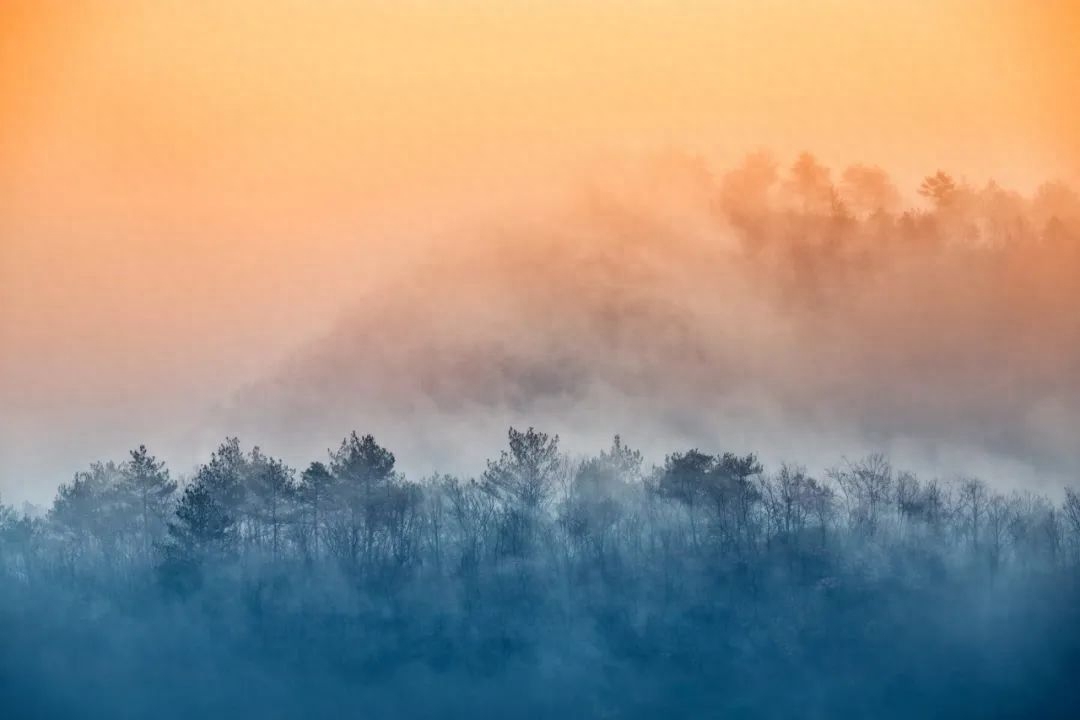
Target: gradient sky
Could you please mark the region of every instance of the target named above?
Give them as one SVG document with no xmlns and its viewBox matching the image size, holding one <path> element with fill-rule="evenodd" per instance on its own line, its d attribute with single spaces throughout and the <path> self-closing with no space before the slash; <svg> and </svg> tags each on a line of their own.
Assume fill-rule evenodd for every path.
<svg viewBox="0 0 1080 720">
<path fill-rule="evenodd" d="M 497 208 L 508 198 L 560 187 L 565 178 L 616 155 L 677 146 L 727 161 L 760 146 L 785 156 L 809 148 L 830 163 L 873 162 L 888 168 L 907 193 L 924 173 L 943 167 L 980 183 L 990 177 L 1025 190 L 1050 177 L 1080 178 L 1079 10 L 1068 0 L 737 2 L 233 2 L 65 2 L 10 0 L 0 5 L 0 492 L 12 499 L 47 499 L 57 483 L 93 459 L 116 456 L 139 442 L 153 443 L 182 468 L 194 460 L 173 449 L 209 406 L 226 402 L 239 387 L 271 372 L 294 349 L 324 333 L 371 279 L 409 264 L 423 237 L 460 217 Z"/>
</svg>

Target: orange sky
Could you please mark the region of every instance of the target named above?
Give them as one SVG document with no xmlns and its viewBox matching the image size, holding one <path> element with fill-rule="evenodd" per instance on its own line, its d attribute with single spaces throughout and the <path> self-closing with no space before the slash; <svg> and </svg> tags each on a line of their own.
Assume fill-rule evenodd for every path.
<svg viewBox="0 0 1080 720">
<path fill-rule="evenodd" d="M 0 491 L 21 496 L 27 483 L 48 487 L 89 459 L 171 431 L 167 418 L 190 418 L 325 329 L 367 278 L 408 260 L 409 239 L 440 227 L 440 218 L 468 213 L 525 188 L 543 187 L 614 154 L 680 146 L 725 162 L 761 145 L 784 157 L 807 147 L 832 164 L 866 160 L 889 168 L 907 192 L 922 173 L 942 167 L 980 182 L 991 176 L 1026 189 L 1048 176 L 1080 177 L 1079 10 L 1068 0 L 737 2 L 331 2 L 76 2 L 9 0 L 0 5 Z"/>
</svg>

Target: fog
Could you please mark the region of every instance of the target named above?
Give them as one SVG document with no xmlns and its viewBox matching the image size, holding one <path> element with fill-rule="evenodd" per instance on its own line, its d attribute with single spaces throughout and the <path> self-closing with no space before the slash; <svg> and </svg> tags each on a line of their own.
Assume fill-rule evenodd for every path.
<svg viewBox="0 0 1080 720">
<path fill-rule="evenodd" d="M 0 507 L 0 707 L 17 717 L 501 717 L 669 717 L 1008 716 L 1069 717 L 1076 702 L 1080 502 L 1075 485 L 1080 320 L 1067 309 L 1080 292 L 1080 199 L 1066 183 L 1050 181 L 1024 193 L 935 171 L 908 190 L 875 165 L 828 168 L 808 152 L 783 160 L 761 150 L 728 167 L 689 152 L 672 151 L 615 161 L 554 193 L 512 196 L 412 234 L 395 269 L 383 262 L 354 286 L 356 298 L 339 317 L 173 435 L 169 465 L 143 446 L 77 471 L 44 508 Z M 166 437 L 177 419 L 144 433 Z"/>
<path fill-rule="evenodd" d="M 831 168 L 836 183 L 850 163 L 878 164 L 890 173 L 906 207 L 923 204 L 914 189 L 939 167 L 980 190 L 990 178 L 1031 198 L 1044 180 L 1080 181 L 1075 83 L 1077 14 L 1069 2 L 994 1 L 989 9 L 963 0 L 883 5 L 856 0 L 744 3 L 567 2 L 511 3 L 467 0 L 467 10 L 426 3 L 165 3 L 135 9 L 89 0 L 76 7 L 11 0 L 0 8 L 0 489 L 8 498 L 47 503 L 52 487 L 77 467 L 149 441 L 179 467 L 190 467 L 233 427 L 210 409 L 234 404 L 240 387 L 280 377 L 289 357 L 320 354 L 345 308 L 360 307 L 338 326 L 363 325 L 365 298 L 389 292 L 420 295 L 409 268 L 417 253 L 432 253 L 428 265 L 481 237 L 476 257 L 521 238 L 565 244 L 578 232 L 607 244 L 628 216 L 654 217 L 661 236 L 724 237 L 723 246 L 739 244 L 694 193 L 668 192 L 658 209 L 655 188 L 669 178 L 648 157 L 661 147 L 702 158 L 714 184 L 756 146 L 770 148 L 783 172 L 805 148 Z M 789 389 L 746 387 L 758 421 L 739 423 L 783 455 L 787 443 L 816 447 L 826 425 L 789 433 Z M 808 325 L 784 316 L 767 297 L 754 333 Z M 328 422 L 288 441 L 299 454 L 330 442 Z M 830 449 L 848 452 L 865 430 L 838 426 Z M 589 210 L 582 184 L 590 184 L 621 209 Z M 1031 423 L 1053 426 L 1062 409 L 1040 400 Z M 919 443 L 884 431 L 871 445 Z"/>
<path fill-rule="evenodd" d="M 895 185 L 883 169 L 862 164 L 830 170 L 808 155 L 783 160 L 755 152 L 734 168 L 714 167 L 699 156 L 674 151 L 628 161 L 599 173 L 567 198 L 514 206 L 435 232 L 416 259 L 366 285 L 331 332 L 293 354 L 270 379 L 253 383 L 221 410 L 220 426 L 300 454 L 318 451 L 338 426 L 375 427 L 411 460 L 410 471 L 466 470 L 491 451 L 490 439 L 508 424 L 537 423 L 563 433 L 582 452 L 616 431 L 657 453 L 672 445 L 716 442 L 754 450 L 777 462 L 797 457 L 819 470 L 839 456 L 885 450 L 914 467 L 945 476 L 975 472 L 1003 487 L 1054 488 L 1076 475 L 1080 369 L 1080 319 L 1066 309 L 1080 293 L 1080 203 L 1067 184 L 1047 182 L 1024 195 L 991 182 L 953 182 L 938 200 Z"/>
<path fill-rule="evenodd" d="M 408 472 L 467 471 L 489 455 L 505 426 L 535 424 L 563 433 L 570 453 L 583 453 L 619 432 L 656 457 L 677 445 L 718 443 L 759 452 L 774 464 L 795 458 L 818 472 L 839 457 L 883 451 L 914 469 L 946 478 L 972 472 L 1001 488 L 1031 488 L 1053 493 L 1075 476 L 1080 332 L 1075 314 L 1065 311 L 1080 293 L 1077 196 L 1067 183 L 1050 179 L 1019 190 L 955 173 L 939 199 L 867 162 L 827 166 L 809 154 L 784 157 L 762 149 L 730 163 L 686 149 L 595 158 L 536 185 L 513 184 L 479 202 L 456 201 L 430 216 L 388 217 L 347 245 L 336 239 L 312 248 L 318 258 L 282 286 L 282 309 L 253 321 L 248 305 L 197 303 L 187 313 L 179 336 L 156 326 L 151 302 L 128 324 L 118 314 L 102 359 L 76 328 L 38 364 L 8 374 L 4 493 L 11 500 L 44 503 L 72 466 L 117 455 L 133 442 L 150 441 L 183 472 L 230 433 L 277 449 L 292 463 L 323 451 L 342 427 L 367 427 L 401 450 Z M 213 274 L 222 302 L 232 274 L 226 266 Z M 128 367 L 122 388 L 103 380 Z M 66 436 L 59 444 L 50 439 L 49 422 Z M 249 286 L 262 265 L 237 278 Z"/>
<path fill-rule="evenodd" d="M 613 163 L 550 195 L 512 196 L 402 236 L 401 262 L 366 274 L 341 316 L 192 421 L 144 428 L 181 459 L 168 464 L 143 446 L 75 471 L 43 508 L 0 507 L 0 709 L 12 717 L 567 717 L 1071 717 L 1077 702 L 1080 499 L 1076 488 L 1080 319 L 1068 310 L 1080 291 L 1080 200 L 1068 184 L 1050 181 L 1024 193 L 935 171 L 909 189 L 868 163 L 829 169 L 808 153 L 783 159 L 759 150 L 731 167 L 672 150 Z"/>
</svg>

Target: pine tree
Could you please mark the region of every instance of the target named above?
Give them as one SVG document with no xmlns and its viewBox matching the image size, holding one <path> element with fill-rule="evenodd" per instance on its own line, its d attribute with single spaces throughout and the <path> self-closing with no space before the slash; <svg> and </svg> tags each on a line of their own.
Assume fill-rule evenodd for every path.
<svg viewBox="0 0 1080 720">
<path fill-rule="evenodd" d="M 130 460 L 122 466 L 117 487 L 121 510 L 137 524 L 144 555 L 149 558 L 154 543 L 160 540 L 165 530 L 168 515 L 172 508 L 178 483 L 171 479 L 163 461 L 159 461 L 149 453 L 145 445 L 140 445 L 138 449 L 130 451 Z"/>
<path fill-rule="evenodd" d="M 197 586 L 201 580 L 202 568 L 207 561 L 222 557 L 228 549 L 229 533 L 233 520 L 204 483 L 197 481 L 185 489 L 177 508 L 174 519 L 168 523 L 167 539 L 163 546 L 164 558 L 159 570 L 166 585 L 176 590 L 187 591 Z"/>
</svg>

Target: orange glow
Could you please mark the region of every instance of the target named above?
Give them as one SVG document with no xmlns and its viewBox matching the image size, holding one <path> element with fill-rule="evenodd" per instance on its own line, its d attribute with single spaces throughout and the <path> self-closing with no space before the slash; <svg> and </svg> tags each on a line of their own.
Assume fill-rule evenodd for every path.
<svg viewBox="0 0 1080 720">
<path fill-rule="evenodd" d="M 103 412 L 102 424 L 127 422 L 135 430 L 179 403 L 210 404 L 324 330 L 365 280 L 408 259 L 413 239 L 440 227 L 439 219 L 498 204 L 507 195 L 537 191 L 624 153 L 681 147 L 729 164 L 755 147 L 768 147 L 784 158 L 809 148 L 829 163 L 867 162 L 887 167 L 909 197 L 923 174 L 944 167 L 979 184 L 990 177 L 1025 190 L 1050 177 L 1080 178 L 1080 10 L 1069 0 L 736 2 L 609 1 L 311 2 L 268 0 L 142 2 L 10 0 L 0 5 L 0 428 L 3 456 L 26 442 L 41 454 L 40 436 L 61 419 L 75 423 Z M 47 464 L 0 459 L 0 489 L 6 474 Z"/>
</svg>

